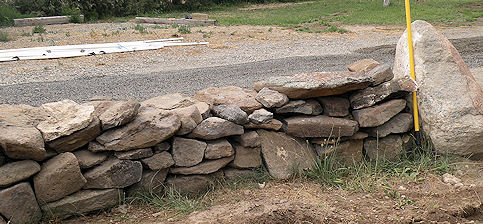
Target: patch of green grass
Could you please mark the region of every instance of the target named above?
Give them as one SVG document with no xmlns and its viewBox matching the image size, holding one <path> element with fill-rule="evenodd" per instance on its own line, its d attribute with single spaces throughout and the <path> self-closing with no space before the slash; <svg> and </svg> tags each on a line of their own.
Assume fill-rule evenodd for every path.
<svg viewBox="0 0 483 224">
<path fill-rule="evenodd" d="M 139 24 L 138 24 L 132 28 L 137 31 L 141 34 L 145 34 L 147 33 L 147 29 L 143 26 Z"/>
<path fill-rule="evenodd" d="M 0 42 L 7 42 L 11 40 L 11 38 L 9 36 L 8 32 L 4 31 L 0 31 Z"/>
<path fill-rule="evenodd" d="M 178 28 L 178 32 L 182 34 L 187 34 L 191 33 L 191 27 L 186 25 L 180 25 Z"/>
<path fill-rule="evenodd" d="M 20 18 L 30 17 L 32 15 L 24 15 L 17 11 L 12 5 L 4 3 L 5 2 L 0 1 L 0 27 L 2 27 L 13 26 L 14 24 L 13 19 Z"/>
<path fill-rule="evenodd" d="M 41 25 L 39 25 L 35 26 L 32 30 L 32 34 L 39 33 L 37 34 L 42 34 L 46 33 L 46 29 Z"/>
</svg>

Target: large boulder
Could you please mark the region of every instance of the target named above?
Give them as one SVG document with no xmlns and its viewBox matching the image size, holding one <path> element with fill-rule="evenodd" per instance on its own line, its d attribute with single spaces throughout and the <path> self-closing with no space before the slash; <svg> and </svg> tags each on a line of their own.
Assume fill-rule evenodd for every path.
<svg viewBox="0 0 483 224">
<path fill-rule="evenodd" d="M 10 163 L 0 167 L 0 187 L 6 187 L 26 179 L 30 177 L 40 171 L 40 166 L 37 162 L 30 160 L 25 160 L 16 162 Z"/>
<path fill-rule="evenodd" d="M 284 179 L 288 178 L 297 172 L 300 172 L 309 168 L 316 162 L 316 155 L 313 147 L 302 139 L 292 137 L 284 133 L 267 131 L 263 130 L 258 130 L 257 132 L 260 136 L 262 152 L 262 155 L 268 170 L 271 176 L 277 179 Z"/>
<path fill-rule="evenodd" d="M 188 136 L 192 138 L 198 138 L 208 140 L 212 140 L 228 136 L 236 135 L 240 135 L 244 133 L 244 129 L 243 126 L 238 125 L 232 122 L 216 117 L 210 117 L 200 123 Z"/>
<path fill-rule="evenodd" d="M 202 161 L 205 153 L 205 149 L 207 148 L 207 143 L 193 139 L 175 137 L 173 141 L 172 148 L 172 153 L 174 161 L 176 166 L 194 166 Z"/>
<path fill-rule="evenodd" d="M 73 151 L 87 144 L 91 141 L 95 139 L 101 132 L 101 126 L 100 121 L 96 116 L 92 121 L 87 127 L 83 129 L 73 133 L 70 135 L 61 137 L 47 143 L 50 148 L 53 149 L 59 153 Z"/>
<path fill-rule="evenodd" d="M 107 209 L 116 205 L 120 204 L 120 195 L 122 195 L 122 189 L 106 189 L 104 190 L 83 190 L 75 193 L 64 198 L 60 200 L 42 205 L 41 209 L 48 214 L 54 217 L 63 219 L 75 215 L 80 215 L 99 210 Z"/>
<path fill-rule="evenodd" d="M 29 183 L 23 182 L 6 189 L 0 190 L 0 215 L 4 216 L 9 222 L 13 224 L 34 223 L 38 223 L 42 216 L 42 214 L 33 191 Z"/>
<path fill-rule="evenodd" d="M 141 162 L 137 161 L 125 160 L 120 160 L 116 158 L 111 158 L 102 163 L 102 164 L 87 171 L 84 175 L 87 182 L 84 187 L 84 189 L 96 189 L 119 188 L 123 188 L 131 185 L 135 183 L 139 182 L 142 176 L 142 166 Z"/>
<path fill-rule="evenodd" d="M 85 104 L 89 105 L 93 105 L 95 108 L 94 115 L 99 118 L 101 124 L 102 130 L 107 130 L 115 127 L 124 125 L 124 124 L 128 123 L 134 119 L 138 112 L 140 105 L 139 103 L 131 100 L 126 101 L 92 101 Z"/>
<path fill-rule="evenodd" d="M 345 136 L 351 136 L 355 134 L 358 130 L 358 123 L 352 120 L 341 118 L 336 118 L 323 115 L 317 116 L 298 116 L 286 118 L 285 121 L 286 125 L 284 126 L 284 130 L 287 134 L 298 137 L 331 137 L 335 138 Z"/>
<path fill-rule="evenodd" d="M 125 151 L 133 149 L 145 148 L 154 146 L 172 136 L 177 132 L 181 125 L 179 117 L 175 114 L 166 112 L 159 109 L 145 107 L 140 109 L 139 113 L 134 120 L 124 126 L 106 131 L 96 139 L 101 146 L 94 149 L 90 147 L 90 151 Z"/>
<path fill-rule="evenodd" d="M 428 23 L 424 21 L 414 21 L 412 27 L 416 80 L 419 86 L 418 95 L 418 102 L 422 128 L 425 133 L 430 137 L 434 145 L 435 150 L 441 152 L 462 155 L 473 155 L 477 157 L 483 155 L 483 89 L 477 82 L 460 55 L 456 49 L 444 36 Z M 396 77 L 409 77 L 409 60 L 407 42 L 407 33 L 405 32 L 401 37 L 397 45 L 394 66 L 394 73 Z"/>
<path fill-rule="evenodd" d="M 94 106 L 88 105 L 80 105 L 70 100 L 64 100 L 62 101 L 44 104 L 41 107 L 48 115 L 45 120 L 40 122 L 37 127 L 41 132 L 45 141 L 48 142 L 52 141 L 60 137 L 69 135 L 75 132 L 83 129 L 87 127 L 93 121 L 94 117 Z"/>
<path fill-rule="evenodd" d="M 352 111 L 352 114 L 354 118 L 359 124 L 360 127 L 376 127 L 383 124 L 388 121 L 393 117 L 403 110 L 406 106 L 407 102 L 403 99 L 396 99 L 381 104 L 366 108 Z"/>
<path fill-rule="evenodd" d="M 171 168 L 169 172 L 173 174 L 191 175 L 196 174 L 208 174 L 213 173 L 224 167 L 234 159 L 234 155 L 229 157 L 221 158 L 222 159 L 211 160 L 207 160 L 201 163 L 191 167 L 181 167 Z"/>
<path fill-rule="evenodd" d="M 262 104 L 261 104 L 255 99 L 257 94 L 255 91 L 233 86 L 229 86 L 227 87 L 218 88 L 216 87 L 210 87 L 196 92 L 194 98 L 198 100 L 214 106 L 224 104 L 235 104 L 239 107 L 245 112 L 250 113 L 258 109 L 262 108 Z"/>
<path fill-rule="evenodd" d="M 38 161 L 42 161 L 45 157 L 46 151 L 44 147 L 44 141 L 41 132 L 33 126 L 18 126 L 0 122 L 0 145 L 3 149 L 8 158 L 17 159 L 32 159 Z"/>
<path fill-rule="evenodd" d="M 86 184 L 86 180 L 81 172 L 77 159 L 74 154 L 67 152 L 58 155 L 49 160 L 42 165 L 41 170 L 33 179 L 35 192 L 39 203 L 42 204 L 58 200 L 81 189 Z"/>
<path fill-rule="evenodd" d="M 299 74 L 287 76 L 279 76 L 271 77 L 266 80 L 256 82 L 254 85 L 255 90 L 259 91 L 265 87 L 277 91 L 286 95 L 291 99 L 304 99 L 322 96 L 337 95 L 351 91 L 365 88 L 369 86 L 374 82 L 374 78 L 365 73 L 351 72 L 322 72 L 318 73 Z"/>
</svg>

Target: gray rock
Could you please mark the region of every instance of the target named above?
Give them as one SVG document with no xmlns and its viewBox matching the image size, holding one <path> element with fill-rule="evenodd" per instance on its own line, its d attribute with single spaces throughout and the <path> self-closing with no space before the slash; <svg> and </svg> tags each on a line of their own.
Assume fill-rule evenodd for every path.
<svg viewBox="0 0 483 224">
<path fill-rule="evenodd" d="M 376 139 L 368 139 L 364 140 L 364 148 L 367 155 L 371 160 L 395 160 L 401 155 L 402 151 L 402 145 L 403 143 L 401 137 L 398 135 L 388 135 L 387 137 Z"/>
<path fill-rule="evenodd" d="M 338 144 L 332 145 L 316 145 L 317 154 L 320 156 L 327 157 L 333 156 L 340 162 L 348 166 L 350 166 L 362 161 L 363 157 L 363 142 L 362 138 L 357 140 L 350 140 L 342 142 Z"/>
<path fill-rule="evenodd" d="M 261 140 L 261 144 L 263 159 L 271 176 L 277 179 L 284 179 L 288 178 L 297 172 L 301 172 L 311 167 L 316 161 L 316 155 L 312 146 L 302 139 L 289 136 L 284 133 L 267 131 L 263 130 L 257 130 Z"/>
<path fill-rule="evenodd" d="M 473 75 L 454 46 L 438 31 L 428 23 L 423 21 L 416 21 L 412 23 L 413 35 L 418 35 L 417 39 L 413 40 L 416 80 L 419 86 L 418 95 L 418 101 L 421 126 L 424 131 L 431 139 L 436 151 L 460 155 L 472 155 L 476 158 L 482 158 L 483 154 L 483 89 L 476 81 Z M 394 73 L 396 77 L 409 77 L 407 44 L 404 40 L 408 35 L 404 32 L 397 45 L 394 66 Z"/>
<path fill-rule="evenodd" d="M 94 153 L 90 151 L 86 150 L 81 150 L 79 151 L 74 151 L 73 153 L 76 157 L 78 161 L 79 165 L 81 169 L 87 169 L 101 163 L 107 159 L 108 155 L 107 153 Z"/>
<path fill-rule="evenodd" d="M 218 140 L 208 141 L 207 144 L 204 157 L 206 158 L 204 159 L 218 159 L 220 158 L 232 156 L 234 152 L 232 145 L 225 139 L 220 139 Z"/>
<path fill-rule="evenodd" d="M 141 161 L 143 165 L 151 170 L 155 171 L 167 168 L 168 168 L 176 163 L 173 159 L 173 158 L 169 152 L 166 151 L 155 154 L 148 158 L 142 159 Z"/>
<path fill-rule="evenodd" d="M 369 75 L 374 78 L 374 81 L 372 85 L 370 86 L 376 86 L 382 83 L 392 80 L 394 77 L 394 75 L 390 66 L 386 64 L 381 64 L 383 65 L 379 65 L 372 69 L 368 71 Z"/>
<path fill-rule="evenodd" d="M 101 132 L 101 127 L 99 119 L 95 117 L 89 125 L 85 128 L 76 132 L 75 132 L 70 135 L 58 138 L 52 141 L 47 143 L 49 147 L 53 149 L 59 153 L 66 152 L 70 152 L 80 148 L 86 145 L 91 141 L 95 139 Z"/>
<path fill-rule="evenodd" d="M 199 163 L 203 160 L 204 155 L 207 144 L 204 142 L 192 139 L 183 138 L 175 137 L 173 141 L 172 150 L 172 155 L 176 166 L 193 166 Z"/>
<path fill-rule="evenodd" d="M 9 222 L 13 224 L 20 223 L 37 223 L 41 220 L 42 215 L 41 211 L 37 203 L 36 198 L 33 191 L 31 187 L 27 182 L 23 182 L 6 189 L 0 190 L 0 214 L 4 216 Z"/>
<path fill-rule="evenodd" d="M 256 96 L 256 100 L 262 104 L 263 106 L 267 108 L 280 107 L 284 105 L 289 101 L 288 97 L 284 94 L 278 92 L 265 87 L 258 92 Z"/>
<path fill-rule="evenodd" d="M 257 173 L 255 170 L 249 169 L 239 169 L 231 168 L 227 168 L 223 170 L 224 173 L 224 177 L 226 181 L 233 181 L 244 180 L 256 177 Z"/>
<path fill-rule="evenodd" d="M 94 106 L 86 105 L 80 105 L 70 100 L 64 100 L 62 101 L 44 104 L 41 107 L 48 115 L 45 120 L 40 122 L 37 127 L 42 134 L 45 141 L 48 142 L 52 141 L 60 137 L 69 135 L 85 128 L 92 122 L 94 118 L 93 114 L 94 110 Z"/>
<path fill-rule="evenodd" d="M 116 158 L 111 158 L 104 162 L 100 165 L 94 168 L 87 171 L 84 175 L 87 181 L 83 189 L 96 189 L 119 188 L 124 188 L 133 184 L 140 181 L 142 174 L 142 166 L 141 162 L 137 161 L 125 160 L 120 160 Z"/>
<path fill-rule="evenodd" d="M 171 110 L 179 108 L 187 107 L 195 104 L 195 101 L 190 97 L 186 95 L 178 93 L 173 93 L 175 94 L 169 94 L 156 97 L 149 99 L 145 101 L 141 102 L 141 105 L 145 107 L 151 107 L 160 109 L 165 110 Z"/>
<path fill-rule="evenodd" d="M 27 105 L 14 105 L 2 104 L 0 107 L 0 123 L 5 123 L 9 124 L 13 126 L 28 127 L 37 127 L 38 123 L 44 120 L 48 115 L 46 111 L 39 107 L 34 107 Z"/>
<path fill-rule="evenodd" d="M 151 147 L 167 139 L 175 134 L 181 126 L 180 120 L 176 114 L 168 113 L 160 109 L 148 108 L 141 108 L 138 114 L 134 120 L 124 126 L 106 131 L 103 134 L 96 138 L 97 142 L 101 144 L 103 149 L 101 150 L 118 151 L 125 151 L 135 149 Z"/>
<path fill-rule="evenodd" d="M 377 137 L 381 138 L 385 137 L 390 134 L 406 133 L 406 132 L 410 131 L 413 127 L 413 117 L 411 114 L 407 113 L 400 113 L 392 118 L 388 121 L 382 125 L 377 127 L 366 130 L 368 134 L 372 137 Z"/>
<path fill-rule="evenodd" d="M 269 123 L 261 124 L 257 124 L 251 123 L 251 122 L 244 125 L 244 128 L 249 129 L 264 129 L 277 131 L 281 129 L 282 127 L 282 122 L 276 119 L 273 119 L 268 122 Z"/>
<path fill-rule="evenodd" d="M 3 149 L 7 157 L 14 159 L 32 159 L 38 161 L 40 161 L 45 158 L 46 151 L 44 147 L 44 141 L 40 132 L 40 131 L 33 127 L 24 127 L 12 125 L 0 122 L 0 145 Z"/>
<path fill-rule="evenodd" d="M 167 188 L 171 188 L 175 191 L 179 192 L 182 194 L 200 194 L 206 192 L 211 189 L 215 186 L 215 178 L 211 175 L 190 175 L 188 176 L 172 176 L 167 178 L 166 182 Z"/>
<path fill-rule="evenodd" d="M 292 117 L 285 119 L 286 126 L 284 126 L 284 130 L 287 134 L 298 137 L 328 137 L 335 138 L 345 136 L 351 136 L 355 134 L 358 130 L 358 123 L 352 120 L 341 118 L 336 118 L 330 117 L 323 115 L 317 116 L 300 116 Z"/>
<path fill-rule="evenodd" d="M 40 204 L 42 204 L 58 200 L 81 189 L 86 184 L 86 180 L 82 174 L 77 159 L 74 154 L 67 152 L 56 156 L 41 165 L 41 170 L 33 179 L 34 187 L 37 198 Z"/>
<path fill-rule="evenodd" d="M 328 116 L 337 117 L 344 117 L 348 115 L 349 115 L 349 111 L 350 103 L 348 99 L 341 97 L 327 96 L 329 97 L 321 97 L 316 99 L 320 102 L 320 103 L 323 109 L 323 114 Z"/>
<path fill-rule="evenodd" d="M 172 110 L 171 111 L 179 116 L 179 117 L 181 121 L 181 126 L 177 133 L 175 134 L 180 135 L 184 135 L 189 133 L 203 120 L 200 112 L 196 106 L 192 105 L 187 107 L 179 108 Z"/>
<path fill-rule="evenodd" d="M 124 193 L 119 189 L 107 189 L 103 190 L 84 190 L 77 192 L 62 199 L 57 201 L 40 206 L 45 213 L 61 219 L 76 215 L 80 215 L 89 213 L 89 212 L 107 209 L 117 205 L 120 203 L 120 197 Z"/>
<path fill-rule="evenodd" d="M 296 101 L 291 101 L 283 106 L 275 110 L 276 113 L 280 114 L 293 113 L 311 115 L 317 115 L 322 114 L 323 110 L 321 106 L 317 101 L 313 100 L 294 100 Z"/>
<path fill-rule="evenodd" d="M 397 79 L 386 82 L 374 87 L 369 87 L 365 89 L 356 92 L 350 96 L 351 107 L 354 109 L 359 109 L 369 107 L 374 105 L 377 103 L 389 98 L 393 97 L 406 96 L 409 92 L 413 92 L 417 90 L 417 86 L 413 79 L 408 79 Z"/>
<path fill-rule="evenodd" d="M 256 147 L 260 146 L 260 139 L 258 133 L 255 131 L 249 131 L 239 136 L 234 136 L 233 139 L 238 142 L 238 143 L 244 147 Z"/>
<path fill-rule="evenodd" d="M 212 140 L 228 136 L 236 135 L 240 135 L 244 133 L 244 129 L 243 126 L 238 125 L 232 122 L 216 117 L 210 117 L 203 121 L 194 129 L 192 133 L 188 135 L 188 137 L 195 138 L 199 138 L 207 140 Z"/>
<path fill-rule="evenodd" d="M 127 151 L 119 152 L 115 152 L 114 155 L 116 157 L 119 159 L 124 159 L 135 160 L 149 157 L 153 156 L 153 152 L 151 148 L 141 148 L 143 149 L 138 149 Z"/>
<path fill-rule="evenodd" d="M 348 70 L 352 72 L 367 72 L 371 70 L 380 64 L 380 63 L 376 61 L 373 59 L 363 59 L 358 61 L 357 61 L 347 66 Z"/>
<path fill-rule="evenodd" d="M 166 179 L 168 172 L 168 168 L 159 170 L 155 171 L 149 170 L 144 170 L 143 173 L 141 180 L 137 183 L 128 187 L 127 194 L 128 192 L 128 196 L 138 196 L 138 194 L 148 193 L 151 194 L 161 194 L 164 187 L 164 182 Z"/>
<path fill-rule="evenodd" d="M 234 159 L 234 155 L 229 157 L 221 158 L 222 159 L 211 160 L 207 160 L 201 163 L 191 167 L 183 167 L 171 168 L 169 172 L 173 174 L 191 175 L 196 174 L 208 174 L 213 173 L 224 167 Z"/>
<path fill-rule="evenodd" d="M 374 81 L 374 79 L 365 73 L 351 72 L 318 72 L 320 73 L 297 74 L 296 75 L 271 77 L 266 80 L 254 83 L 254 89 L 258 91 L 265 87 L 277 91 L 286 95 L 291 99 L 302 99 L 313 98 L 322 96 L 339 95 L 351 91 L 365 88 L 371 85 Z"/>
<path fill-rule="evenodd" d="M 261 154 L 261 150 L 258 146 L 258 148 L 251 148 L 245 147 L 238 145 L 234 145 L 235 151 L 235 157 L 232 163 L 230 163 L 230 166 L 236 168 L 256 168 L 260 167 L 262 163 Z"/>
<path fill-rule="evenodd" d="M 224 104 L 228 105 L 231 104 L 236 104 L 241 109 L 247 113 L 251 113 L 255 110 L 262 108 L 262 104 L 261 104 L 255 99 L 257 92 L 247 89 L 243 89 L 239 87 L 231 86 L 219 88 L 215 87 L 210 87 L 196 92 L 194 98 L 198 100 L 214 106 Z"/>
<path fill-rule="evenodd" d="M 246 112 L 240 109 L 237 105 L 233 104 L 225 105 L 227 104 L 220 104 L 222 105 L 213 106 L 212 111 L 212 113 L 216 116 L 232 122 L 238 124 L 242 125 L 248 123 L 248 116 Z"/>
<path fill-rule="evenodd" d="M 157 153 L 159 153 L 164 151 L 168 151 L 171 147 L 171 144 L 168 142 L 163 142 L 158 144 L 153 147 L 155 155 Z"/>
<path fill-rule="evenodd" d="M 28 178 L 40 171 L 40 166 L 37 162 L 30 160 L 25 160 L 16 162 L 10 163 L 0 167 L 0 187 L 7 187 L 15 183 L 19 182 Z"/>
<path fill-rule="evenodd" d="M 265 109 L 262 108 L 262 109 L 255 110 L 253 113 L 248 116 L 248 118 L 251 123 L 258 124 L 262 124 L 267 123 L 273 119 L 273 113 L 270 112 Z"/>
<path fill-rule="evenodd" d="M 102 130 L 106 130 L 126 124 L 133 120 L 136 116 L 138 112 L 140 105 L 139 103 L 131 100 L 125 101 L 112 101 L 94 101 L 86 103 L 87 105 L 91 105 L 95 107 L 94 115 L 98 117 L 101 123 Z"/>
<path fill-rule="evenodd" d="M 378 105 L 367 108 L 351 111 L 354 118 L 359 124 L 360 127 L 374 127 L 382 125 L 400 112 L 406 107 L 406 101 L 402 99 L 395 99 Z"/>
<path fill-rule="evenodd" d="M 203 120 L 209 117 L 210 116 L 210 112 L 211 110 L 210 105 L 206 104 L 208 103 L 202 102 L 198 102 L 194 104 L 198 109 L 201 115 Z"/>
</svg>

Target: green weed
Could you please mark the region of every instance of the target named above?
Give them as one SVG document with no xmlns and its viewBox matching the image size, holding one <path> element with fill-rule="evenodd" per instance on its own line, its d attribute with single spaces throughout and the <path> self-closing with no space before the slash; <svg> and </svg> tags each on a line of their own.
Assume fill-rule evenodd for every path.
<svg viewBox="0 0 483 224">
<path fill-rule="evenodd" d="M 182 34 L 187 34 L 191 33 L 191 27 L 186 25 L 180 25 L 178 28 L 178 32 Z"/>
<path fill-rule="evenodd" d="M 7 42 L 11 40 L 11 38 L 9 36 L 8 32 L 4 31 L 0 31 L 0 42 Z"/>
<path fill-rule="evenodd" d="M 39 33 L 37 34 L 42 34 L 46 33 L 46 29 L 41 25 L 38 25 L 34 27 L 32 31 L 32 34 Z"/>
<path fill-rule="evenodd" d="M 147 29 L 143 26 L 139 24 L 138 24 L 134 27 L 132 28 L 137 31 L 141 34 L 145 34 L 147 33 Z"/>
</svg>

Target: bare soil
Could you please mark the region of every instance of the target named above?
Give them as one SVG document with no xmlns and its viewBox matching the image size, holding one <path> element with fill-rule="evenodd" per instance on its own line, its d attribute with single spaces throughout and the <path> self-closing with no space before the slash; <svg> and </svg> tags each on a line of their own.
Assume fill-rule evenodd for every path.
<svg viewBox="0 0 483 224">
<path fill-rule="evenodd" d="M 63 223 L 79 224 L 84 223 L 169 223 L 173 224 L 190 223 L 202 224 L 207 223 L 253 224 L 284 223 L 483 223 L 483 208 L 482 204 L 483 192 L 483 162 L 472 162 L 460 163 L 454 175 L 461 179 L 464 186 L 458 188 L 443 182 L 440 175 L 428 174 L 419 177 L 420 181 L 404 178 L 395 178 L 386 183 L 382 183 L 377 187 L 369 192 L 350 191 L 327 187 L 323 187 L 318 183 L 300 178 L 287 181 L 270 181 L 263 187 L 247 187 L 235 190 L 228 187 L 222 187 L 208 194 L 203 200 L 208 206 L 204 210 L 194 212 L 184 217 L 171 211 L 158 209 L 154 206 L 138 205 L 133 204 L 116 208 L 112 211 L 64 221 Z"/>
</svg>

